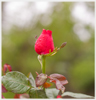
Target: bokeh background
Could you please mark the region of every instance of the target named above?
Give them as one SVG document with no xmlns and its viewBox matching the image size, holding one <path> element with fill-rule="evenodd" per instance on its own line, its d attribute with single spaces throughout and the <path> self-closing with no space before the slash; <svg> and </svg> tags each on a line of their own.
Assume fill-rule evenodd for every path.
<svg viewBox="0 0 96 100">
<path fill-rule="evenodd" d="M 93 2 L 2 2 L 2 68 L 5 63 L 9 63 L 12 67 L 12 71 L 19 71 L 23 73 L 27 76 L 30 71 L 36 79 L 36 74 L 35 72 L 41 73 L 41 69 L 39 61 L 37 59 L 38 54 L 35 52 L 34 47 L 35 42 L 37 36 L 38 38 L 42 31 L 42 29 L 51 30 L 54 42 L 55 47 L 60 47 L 60 46 L 63 42 L 67 42 L 67 45 L 62 49 L 55 55 L 46 59 L 46 73 L 49 75 L 53 73 L 57 73 L 62 74 L 66 77 L 69 82 L 65 87 L 66 87 L 66 91 L 69 91 L 79 93 L 83 93 L 94 96 L 94 71 L 94 37 L 95 17 L 95 13 L 94 9 L 95 3 Z M 4 93 L 4 97 L 11 98 L 15 95 L 9 91 L 8 93 Z"/>
</svg>

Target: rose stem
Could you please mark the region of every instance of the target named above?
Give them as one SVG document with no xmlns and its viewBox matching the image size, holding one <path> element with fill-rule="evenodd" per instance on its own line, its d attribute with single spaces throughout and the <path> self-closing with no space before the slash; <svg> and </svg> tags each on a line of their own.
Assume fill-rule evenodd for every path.
<svg viewBox="0 0 96 100">
<path fill-rule="evenodd" d="M 43 55 L 42 58 L 42 73 L 45 74 L 45 60 L 46 56 Z"/>
</svg>

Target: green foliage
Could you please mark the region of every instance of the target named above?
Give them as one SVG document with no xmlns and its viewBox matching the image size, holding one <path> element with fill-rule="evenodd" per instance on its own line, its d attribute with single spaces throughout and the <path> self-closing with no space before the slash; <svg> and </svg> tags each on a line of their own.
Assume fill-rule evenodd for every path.
<svg viewBox="0 0 96 100">
<path fill-rule="evenodd" d="M 67 92 L 66 92 L 62 94 L 62 97 L 67 96 L 73 97 L 79 99 L 93 99 L 95 97 L 87 95 L 79 93 Z"/>
<path fill-rule="evenodd" d="M 29 78 L 28 79 L 32 87 L 36 88 L 35 80 L 32 74 L 30 72 L 29 74 Z"/>
<path fill-rule="evenodd" d="M 4 97 L 9 98 L 14 98 L 15 93 L 9 92 L 5 93 L 2 93 Z"/>
<path fill-rule="evenodd" d="M 30 72 L 28 78 L 23 74 L 20 72 L 16 71 L 12 71 L 7 73 L 5 73 L 7 74 L 2 77 L 2 84 L 3 82 L 2 89 L 3 91 L 1 92 L 5 93 L 9 91 L 10 91 L 19 95 L 17 97 L 21 95 L 20 94 L 26 93 L 27 91 L 28 90 L 29 90 L 27 95 L 29 99 L 29 95 L 31 99 L 32 98 L 48 98 L 46 97 L 51 98 L 57 98 L 58 95 L 61 95 L 62 99 L 63 98 L 66 96 L 77 98 L 84 98 L 82 99 L 87 98 L 91 98 L 91 99 L 95 97 L 79 93 L 67 92 L 62 93 L 59 89 L 54 88 L 44 89 L 44 86 L 43 88 L 39 87 L 36 87 L 36 83 L 35 82 L 37 79 L 38 81 L 37 77 L 40 76 L 41 75 L 45 76 L 41 73 L 42 74 L 38 74 L 38 76 L 37 75 L 36 80 L 34 78 Z M 60 80 L 62 81 L 60 82 L 64 85 L 65 84 L 68 84 L 63 80 L 67 79 L 65 77 L 59 74 L 51 74 L 50 77 L 53 81 L 54 77 L 56 80 L 56 78 Z M 32 88 L 28 86 L 28 80 L 29 80 L 31 85 L 33 86 Z M 59 83 L 58 85 L 60 85 Z"/>
<path fill-rule="evenodd" d="M 70 71 L 71 77 L 69 78 L 75 77 L 71 80 L 73 81 L 70 81 L 72 85 L 70 86 L 74 86 L 74 83 L 76 87 L 74 88 L 78 88 L 80 91 L 82 89 L 84 91 L 82 88 L 84 88 L 88 89 L 90 87 L 90 83 L 91 85 L 93 81 L 94 83 L 94 66 L 93 68 L 94 64 L 93 61 L 89 59 L 83 60 L 84 59 L 80 60 L 80 62 L 77 61 L 74 66 L 74 70 L 72 69 L 70 69 Z M 77 84 L 78 83 L 80 84 Z"/>
<path fill-rule="evenodd" d="M 46 98 L 46 95 L 44 90 L 43 89 L 33 88 L 29 91 L 30 98 Z"/>
<path fill-rule="evenodd" d="M 15 71 L 11 71 L 13 72 L 8 72 L 7 74 L 2 77 L 2 82 L 6 89 L 14 93 L 21 94 L 27 92 L 27 91 L 30 87 L 28 85 L 28 81 L 27 77 L 23 74 L 19 72 Z"/>
<path fill-rule="evenodd" d="M 51 57 L 47 58 L 46 65 L 46 73 L 49 74 L 59 72 L 57 73 L 64 74 L 67 78 L 68 82 L 69 82 L 66 88 L 66 92 L 67 90 L 78 92 L 94 95 L 94 28 L 92 28 L 91 24 L 85 25 L 87 24 L 84 24 L 72 17 L 71 12 L 72 14 L 71 8 L 73 8 L 76 2 L 53 2 L 55 3 L 50 2 L 50 6 L 52 4 L 55 6 L 52 6 L 50 10 L 45 13 L 40 14 L 40 15 L 36 21 L 36 23 L 32 21 L 30 21 L 30 26 L 28 27 L 21 28 L 18 26 L 13 26 L 9 32 L 9 34 L 5 32 L 4 28 L 3 30 L 2 37 L 2 66 L 6 63 L 10 64 L 12 66 L 12 70 L 20 71 L 26 75 L 30 72 L 36 77 L 35 71 L 40 72 L 41 72 L 41 68 L 39 63 L 37 59 L 37 55 L 34 49 L 35 40 L 35 36 L 37 36 L 38 37 L 41 33 L 43 28 L 44 29 L 48 30 L 46 29 L 52 30 L 52 34 L 54 42 L 55 47 L 60 47 L 60 46 L 63 42 L 67 42 L 67 45 L 62 49 L 55 55 Z M 88 31 L 90 35 L 90 39 L 87 41 L 81 41 L 78 36 L 73 30 L 74 26 L 79 23 L 81 23 L 84 28 L 84 29 Z M 88 9 L 87 11 L 94 12 L 94 1 L 93 3 L 89 2 L 84 2 L 84 3 Z M 47 23 L 47 18 L 48 16 L 52 21 L 49 25 L 45 25 L 41 23 L 41 19 L 45 18 L 46 20 L 42 23 Z M 31 19 L 34 19 L 38 17 L 34 15 L 35 16 Z M 48 14 L 51 10 L 52 12 L 53 13 L 49 14 Z M 5 13 L 3 17 L 7 17 Z M 9 24 L 11 20 L 9 16 Z M 32 13 L 32 11 L 29 12 Z"/>
<path fill-rule="evenodd" d="M 59 92 L 60 91 L 55 88 L 50 88 L 45 90 L 46 92 L 46 96 L 49 98 L 56 98 Z"/>
</svg>

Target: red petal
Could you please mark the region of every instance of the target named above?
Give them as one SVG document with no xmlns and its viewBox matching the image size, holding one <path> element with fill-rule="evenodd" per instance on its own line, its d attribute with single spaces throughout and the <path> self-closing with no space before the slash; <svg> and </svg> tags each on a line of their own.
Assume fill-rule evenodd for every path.
<svg viewBox="0 0 96 100">
<path fill-rule="evenodd" d="M 54 49 L 54 45 L 52 35 L 52 31 L 48 30 L 46 31 L 44 28 L 43 31 L 37 40 L 35 44 L 35 51 L 40 55 L 44 54 L 48 54 L 51 49 L 51 53 Z"/>
</svg>

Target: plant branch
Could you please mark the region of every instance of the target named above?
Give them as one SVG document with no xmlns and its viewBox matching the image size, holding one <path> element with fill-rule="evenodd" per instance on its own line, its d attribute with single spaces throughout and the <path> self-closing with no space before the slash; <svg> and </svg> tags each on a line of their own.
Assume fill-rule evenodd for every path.
<svg viewBox="0 0 96 100">
<path fill-rule="evenodd" d="M 42 58 L 42 73 L 45 74 L 45 60 L 46 56 L 43 55 Z"/>
</svg>

